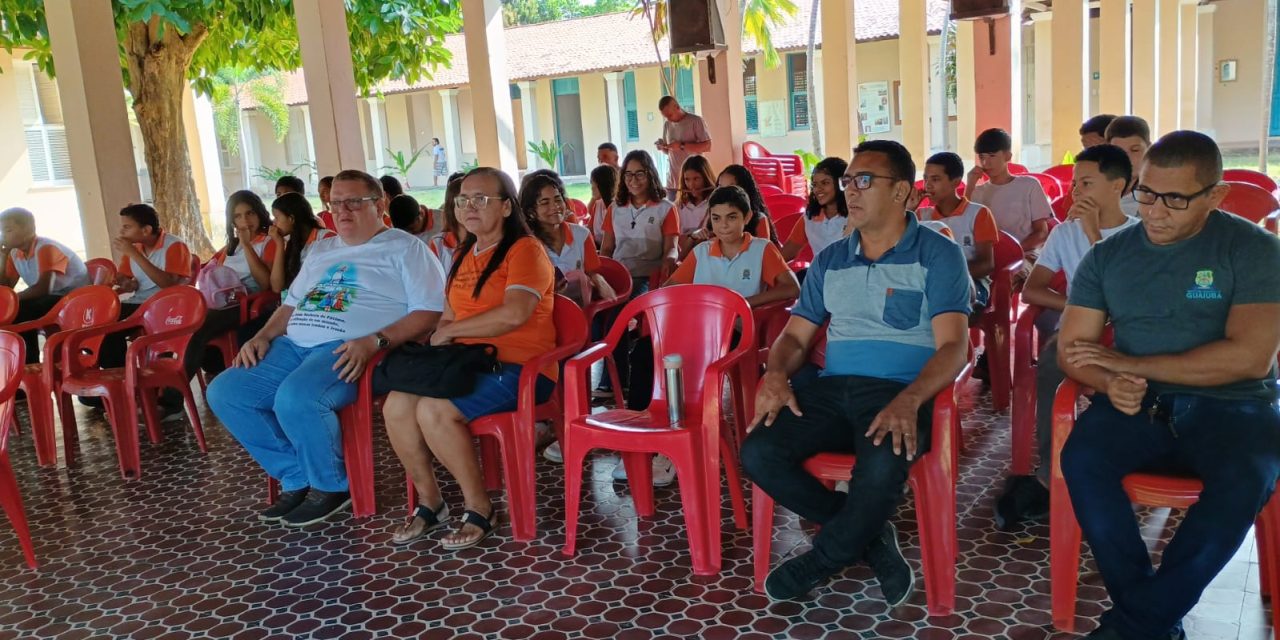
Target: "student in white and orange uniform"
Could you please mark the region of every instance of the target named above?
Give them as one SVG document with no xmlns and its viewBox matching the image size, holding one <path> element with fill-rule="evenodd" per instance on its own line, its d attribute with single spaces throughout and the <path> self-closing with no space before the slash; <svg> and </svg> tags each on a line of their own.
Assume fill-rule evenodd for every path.
<svg viewBox="0 0 1280 640">
<path fill-rule="evenodd" d="M 793 227 L 790 235 L 783 244 L 782 255 L 789 262 L 795 259 L 804 247 L 808 246 L 815 257 L 828 246 L 843 237 L 848 213 L 845 197 L 838 183 L 849 165 L 842 158 L 830 157 L 819 162 L 812 171 L 809 201 L 803 219 Z"/>
<path fill-rule="evenodd" d="M 997 223 L 991 209 L 957 195 L 957 191 L 965 175 L 963 161 L 956 153 L 941 152 L 929 157 L 924 168 L 924 191 L 932 203 L 931 207 L 922 207 L 917 210 L 918 220 L 942 222 L 951 232 L 951 236 L 960 246 L 967 261 L 969 273 L 975 285 L 977 300 L 973 307 L 975 314 L 982 313 L 988 303 L 991 277 L 994 266 L 994 248 L 999 236 Z"/>
<path fill-rule="evenodd" d="M 13 288 L 20 278 L 27 287 L 18 293 L 19 307 L 15 322 L 24 322 L 42 317 L 66 294 L 78 287 L 89 284 L 87 269 L 79 256 L 57 241 L 37 235 L 34 215 L 28 209 L 13 208 L 0 212 L 0 259 L 3 263 L 3 271 L 0 275 L 0 285 Z M 40 360 L 39 346 L 35 331 L 24 335 L 27 347 L 26 359 L 29 364 Z"/>
<path fill-rule="evenodd" d="M 270 289 L 278 293 L 287 290 L 299 272 L 305 259 L 316 242 L 335 235 L 334 231 L 324 227 L 314 214 L 308 200 L 299 194 L 289 193 L 277 198 L 272 204 L 273 224 L 267 231 L 273 243 L 282 249 L 275 250 L 271 264 Z"/>
<path fill-rule="evenodd" d="M 589 207 L 591 229 L 597 245 L 603 242 L 603 224 L 607 211 L 611 209 L 614 200 L 619 187 L 620 173 L 617 167 L 611 164 L 601 164 L 591 171 L 590 178 L 592 196 Z"/>
<path fill-rule="evenodd" d="M 541 243 L 553 265 L 562 277 L 556 284 L 558 292 L 583 305 L 597 298 L 611 301 L 617 294 L 599 273 L 600 262 L 590 230 L 584 226 L 567 222 L 568 208 L 562 184 L 547 176 L 536 176 L 521 187 L 518 200 L 527 222 L 533 234 Z"/>
<path fill-rule="evenodd" d="M 464 175 L 459 172 L 449 177 L 446 189 L 444 203 L 441 209 L 443 224 L 442 232 L 431 238 L 428 242 L 428 247 L 440 262 L 446 275 L 451 273 L 455 251 L 466 238 L 467 232 L 456 218 L 456 200 L 460 193 L 461 185 Z"/>
</svg>

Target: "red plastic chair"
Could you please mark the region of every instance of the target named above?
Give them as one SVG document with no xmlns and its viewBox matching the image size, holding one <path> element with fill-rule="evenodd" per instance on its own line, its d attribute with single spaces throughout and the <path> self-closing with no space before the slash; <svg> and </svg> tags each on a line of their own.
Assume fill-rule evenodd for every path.
<svg viewBox="0 0 1280 640">
<path fill-rule="evenodd" d="M 781 189 L 774 185 L 757 185 L 758 190 L 763 198 L 767 198 L 776 195 L 784 195 L 784 193 Z"/>
<path fill-rule="evenodd" d="M 912 465 L 908 481 L 914 496 L 919 530 L 928 614 L 932 616 L 949 616 L 955 608 L 955 562 L 958 555 L 956 508 L 957 461 L 958 456 L 956 436 L 959 432 L 959 417 L 955 400 L 955 382 L 935 396 L 930 450 Z M 755 485 L 752 496 L 755 591 L 762 593 L 770 565 L 775 500 Z M 829 453 L 814 456 L 805 463 L 805 469 L 816 477 L 829 483 L 849 480 L 856 461 L 856 455 Z M 813 347 L 810 359 L 816 363 L 824 361 L 822 350 L 825 346 L 825 340 Z M 957 382 L 967 379 L 972 364 L 967 364 L 957 378 Z"/>
<path fill-rule="evenodd" d="M 1070 191 L 1074 176 L 1074 165 L 1068 165 L 1062 164 L 1050 167 L 1041 172 L 1045 175 L 1052 177 L 1060 183 L 1063 192 L 1065 193 Z"/>
<path fill-rule="evenodd" d="M 239 325 L 242 326 L 259 317 L 266 310 L 280 301 L 280 295 L 272 291 L 263 291 L 243 297 L 239 301 Z M 210 340 L 206 346 L 216 349 L 219 353 L 224 367 L 230 367 L 239 350 L 237 331 L 232 330 Z M 203 370 L 198 370 L 197 377 L 203 395 L 207 398 L 207 388 L 208 380 Z"/>
<path fill-rule="evenodd" d="M 576 218 L 578 224 L 589 226 L 591 215 L 586 203 L 577 199 L 568 199 L 569 208 Z"/>
<path fill-rule="evenodd" d="M 69 406 L 68 394 L 103 398 L 114 434 L 122 475 L 127 479 L 137 479 L 141 473 L 137 415 L 137 408 L 140 398 L 148 434 L 152 443 L 160 443 L 161 435 L 156 407 L 157 393 L 164 388 L 175 388 L 182 394 L 198 445 L 202 452 L 207 452 L 202 427 L 183 362 L 183 356 L 192 336 L 204 321 L 206 309 L 202 294 L 190 285 L 179 285 L 163 289 L 144 302 L 128 319 L 114 323 L 68 332 L 63 353 L 61 392 L 65 408 Z M 126 331 L 140 333 L 128 346 L 125 367 L 106 369 L 98 368 L 96 346 L 108 334 Z M 66 428 L 69 419 L 74 423 L 74 415 L 63 413 L 63 421 L 68 453 L 72 449 L 75 430 Z M 88 349 L 91 353 L 86 357 L 81 349 Z"/>
<path fill-rule="evenodd" d="M 677 469 L 694 574 L 715 575 L 721 568 L 720 468 L 722 451 L 730 447 L 721 436 L 724 377 L 734 369 L 754 361 L 757 347 L 750 307 L 742 296 L 724 287 L 694 284 L 654 290 L 627 304 L 608 336 L 565 364 L 565 432 L 562 444 L 566 477 L 566 523 L 564 555 L 574 556 L 582 485 L 583 462 L 590 449 L 601 448 L 621 450 L 638 516 L 647 517 L 654 513 L 651 455 L 659 452 L 670 458 Z M 628 319 L 643 317 L 652 337 L 655 368 L 653 394 L 649 407 L 641 412 L 620 409 L 591 414 L 585 392 L 591 364 L 617 347 Z M 672 353 L 683 356 L 683 428 L 670 427 L 661 358 Z M 736 514 L 746 515 L 735 460 L 724 461 Z M 736 348 L 729 349 L 736 323 L 742 327 Z"/>
<path fill-rule="evenodd" d="M 803 213 L 793 213 L 773 220 L 779 242 L 785 244 L 797 224 L 803 224 Z M 797 271 L 808 267 L 812 261 L 814 256 L 811 246 L 805 245 L 792 261 L 788 263 L 792 270 Z"/>
<path fill-rule="evenodd" d="M 1013 398 L 1011 408 L 1012 454 L 1011 475 L 1028 475 L 1032 473 L 1032 456 L 1036 418 L 1036 382 L 1037 366 L 1034 362 L 1038 355 L 1039 343 L 1035 322 L 1045 308 L 1035 305 L 1027 305 L 1019 314 L 1014 333 L 1013 358 Z M 1066 292 L 1066 272 L 1058 271 L 1048 285 L 1056 291 Z"/>
<path fill-rule="evenodd" d="M 23 323 L 7 326 L 4 330 L 20 334 L 31 331 L 42 331 L 46 337 L 41 362 L 25 365 L 19 387 L 25 392 L 34 438 L 38 465 L 53 466 L 57 463 L 56 437 L 53 419 L 54 406 L 53 397 L 61 383 L 62 345 L 68 332 L 119 321 L 120 301 L 115 292 L 103 285 L 91 285 L 74 290 L 65 296 L 43 317 Z M 70 419 L 64 421 L 64 430 L 69 421 L 71 430 L 75 428 L 74 410 L 68 404 L 61 409 Z M 68 446 L 66 453 L 69 466 L 73 458 L 73 450 Z"/>
<path fill-rule="evenodd" d="M 1021 175 L 1030 173 L 1028 169 L 1023 165 L 1018 164 L 1010 162 L 1007 166 L 1009 171 L 1011 175 Z"/>
<path fill-rule="evenodd" d="M 113 284 L 116 274 L 116 265 L 110 259 L 104 258 L 95 258 L 85 262 L 91 285 L 105 285 L 109 286 Z"/>
<path fill-rule="evenodd" d="M 1020 244 L 1014 237 L 1006 232 L 1002 232 L 994 250 L 995 269 L 992 273 L 992 280 L 989 304 L 978 325 L 984 335 L 985 352 L 992 393 L 993 408 L 997 411 L 1002 411 L 1009 406 L 1011 389 L 1011 347 L 1010 336 L 1016 310 L 1014 302 L 1013 276 L 1022 269 L 1024 256 Z"/>
<path fill-rule="evenodd" d="M 774 154 L 758 143 L 748 141 L 743 144 L 743 154 L 744 162 L 750 159 L 769 159 L 779 161 L 784 175 L 788 177 L 787 185 L 781 187 L 784 192 L 802 196 L 808 196 L 808 182 L 803 161 L 798 154 Z"/>
<path fill-rule="evenodd" d="M 9 287 L 0 287 L 0 325 L 7 325 L 13 322 L 17 315 L 19 307 L 19 300 L 15 291 Z"/>
<path fill-rule="evenodd" d="M 633 284 L 633 279 L 628 269 L 618 261 L 601 256 L 598 272 L 616 293 L 617 297 L 612 300 L 595 299 L 582 308 L 589 334 L 597 315 L 606 310 L 620 307 L 630 301 Z M 610 354 L 605 361 L 606 374 L 609 375 L 617 408 L 624 406 L 620 379 L 614 359 Z"/>
<path fill-rule="evenodd" d="M 1063 197 L 1051 202 L 1051 208 L 1055 218 L 1058 222 L 1062 222 L 1066 221 L 1068 215 L 1071 207 L 1074 203 L 1073 195 L 1070 189 L 1065 189 Z"/>
<path fill-rule="evenodd" d="M 588 328 L 581 310 L 571 299 L 557 295 L 554 310 L 554 324 L 556 328 L 556 347 L 525 364 L 521 370 L 516 411 L 485 416 L 469 423 L 470 430 L 482 443 L 482 464 L 489 490 L 499 489 L 501 482 L 495 472 L 499 458 L 508 493 L 508 502 L 514 539 L 521 541 L 532 541 L 536 536 L 536 477 L 535 422 L 547 420 L 554 422 L 558 435 L 563 431 L 563 412 L 561 398 L 564 392 L 560 385 L 547 402 L 536 404 L 535 393 L 537 376 L 541 370 L 552 364 L 558 365 L 579 352 L 588 339 Z M 408 510 L 412 514 L 417 505 L 416 490 L 411 478 L 406 475 Z"/>
<path fill-rule="evenodd" d="M 1229 182 L 1230 189 L 1220 206 L 1221 210 L 1230 212 L 1254 222 L 1266 225 L 1264 220 L 1280 209 L 1280 204 L 1270 192 L 1254 184 L 1242 182 Z"/>
<path fill-rule="evenodd" d="M 1074 631 L 1082 533 L 1076 519 L 1060 464 L 1061 451 L 1075 423 L 1081 386 L 1069 377 L 1059 386 L 1054 405 L 1053 436 L 1053 460 L 1050 488 L 1051 499 L 1050 562 L 1053 626 L 1068 633 Z M 1203 486 L 1199 479 L 1146 473 L 1134 473 L 1124 477 L 1123 484 L 1132 502 L 1153 507 L 1186 508 L 1197 502 Z M 1280 510 L 1280 503 L 1274 494 L 1258 515 L 1255 524 L 1255 533 L 1258 550 L 1261 587 L 1261 594 L 1265 597 L 1280 593 Z M 1280 607 L 1276 607 L 1273 600 L 1271 617 L 1273 629 L 1280 629 Z"/>
<path fill-rule="evenodd" d="M 1275 192 L 1278 187 L 1277 182 L 1267 174 L 1253 170 L 1247 169 L 1227 169 L 1223 171 L 1223 180 L 1229 182 L 1240 182 L 1252 184 L 1261 188 L 1269 192 Z"/>
<path fill-rule="evenodd" d="M 798 214 L 803 214 L 808 204 L 808 199 L 800 196 L 785 194 L 780 195 L 770 196 L 764 197 L 764 203 L 772 217 L 783 217 Z"/>
<path fill-rule="evenodd" d="M 18 485 L 8 455 L 9 431 L 15 423 L 15 396 L 20 383 L 25 357 L 25 346 L 22 337 L 12 332 L 0 331 L 0 381 L 4 382 L 0 389 L 0 502 L 16 532 L 28 567 L 34 570 L 38 567 Z"/>
<path fill-rule="evenodd" d="M 1028 175 L 1037 179 L 1041 184 L 1042 188 L 1050 202 L 1052 202 L 1063 197 L 1065 189 L 1062 183 L 1055 177 L 1040 173 L 1028 173 Z"/>
</svg>

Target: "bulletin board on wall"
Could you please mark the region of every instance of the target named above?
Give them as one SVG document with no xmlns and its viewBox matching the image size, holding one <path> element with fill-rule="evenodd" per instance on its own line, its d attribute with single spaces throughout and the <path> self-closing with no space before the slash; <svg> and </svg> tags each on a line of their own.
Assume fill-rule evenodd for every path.
<svg viewBox="0 0 1280 640">
<path fill-rule="evenodd" d="M 758 106 L 760 134 L 761 137 L 781 137 L 787 134 L 789 124 L 787 106 L 786 102 L 782 100 L 768 100 L 759 102 Z"/>
<path fill-rule="evenodd" d="M 890 102 L 890 90 L 888 81 L 858 83 L 859 114 L 861 129 L 864 134 L 879 134 L 889 132 L 892 128 L 892 106 Z"/>
</svg>

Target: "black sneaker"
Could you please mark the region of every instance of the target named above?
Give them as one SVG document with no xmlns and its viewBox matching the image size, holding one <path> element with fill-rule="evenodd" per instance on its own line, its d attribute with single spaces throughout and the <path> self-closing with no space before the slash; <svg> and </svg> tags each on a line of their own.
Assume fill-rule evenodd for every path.
<svg viewBox="0 0 1280 640">
<path fill-rule="evenodd" d="M 309 492 L 309 488 L 304 488 L 298 490 L 282 492 L 274 503 L 267 509 L 258 514 L 258 520 L 266 522 L 273 522 L 278 521 L 291 512 L 304 502 Z"/>
<path fill-rule="evenodd" d="M 978 356 L 971 374 L 971 378 L 984 382 L 989 382 L 990 378 L 988 367 L 987 355 L 985 351 Z"/>
<path fill-rule="evenodd" d="M 1047 520 L 1050 513 L 1050 492 L 1033 476 L 1013 476 L 1007 481 L 1004 494 L 997 501 L 995 512 L 995 524 L 1000 531 L 1011 531 L 1024 521 L 1037 522 Z"/>
<path fill-rule="evenodd" d="M 822 562 L 818 557 L 816 551 L 811 550 L 785 562 L 770 572 L 765 580 L 765 594 L 774 601 L 795 600 L 805 596 L 815 588 L 828 582 L 833 576 L 842 571 L 843 567 L 832 567 Z"/>
<path fill-rule="evenodd" d="M 1113 628 L 1105 625 L 1101 625 L 1087 636 L 1086 638 L 1097 640 L 1128 640 Z"/>
<path fill-rule="evenodd" d="M 896 529 L 891 522 L 887 522 L 881 534 L 872 541 L 865 552 L 865 559 L 879 582 L 882 592 L 889 607 L 894 608 L 905 602 L 914 591 L 915 575 L 903 556 L 900 549 Z"/>
<path fill-rule="evenodd" d="M 323 521 L 336 513 L 348 508 L 351 503 L 350 492 L 327 492 L 311 489 L 301 504 L 281 518 L 281 522 L 287 526 L 296 527 L 302 527 Z"/>
</svg>

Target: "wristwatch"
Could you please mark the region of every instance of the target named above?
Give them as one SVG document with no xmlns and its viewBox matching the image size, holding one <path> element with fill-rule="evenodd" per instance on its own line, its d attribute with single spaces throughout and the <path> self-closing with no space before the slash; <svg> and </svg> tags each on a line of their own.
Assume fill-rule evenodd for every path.
<svg viewBox="0 0 1280 640">
<path fill-rule="evenodd" d="M 386 335 L 380 331 L 375 334 L 377 348 L 380 350 L 386 349 L 389 345 L 391 341 Z"/>
</svg>

